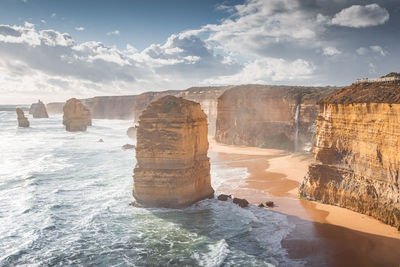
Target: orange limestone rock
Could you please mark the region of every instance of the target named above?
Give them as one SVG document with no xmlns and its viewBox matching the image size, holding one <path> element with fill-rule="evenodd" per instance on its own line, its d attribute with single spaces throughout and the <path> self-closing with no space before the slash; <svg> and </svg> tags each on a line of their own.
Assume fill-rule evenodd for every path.
<svg viewBox="0 0 400 267">
<path fill-rule="evenodd" d="M 29 114 L 32 114 L 33 118 L 47 118 L 49 117 L 47 112 L 46 107 L 42 101 L 40 100 L 38 100 L 38 103 L 33 103 L 30 108 L 29 110 Z"/>
<path fill-rule="evenodd" d="M 304 197 L 343 207 L 372 216 L 386 223 L 400 228 L 400 189 L 399 185 L 400 159 L 400 81 L 384 82 L 361 82 L 351 85 L 319 102 L 319 114 L 317 121 L 316 143 L 314 148 L 315 156 L 318 163 L 310 165 L 308 173 L 300 188 L 300 194 Z"/>
<path fill-rule="evenodd" d="M 66 103 L 63 108 L 64 115 L 63 116 L 63 123 L 66 127 L 66 130 L 71 132 L 78 131 L 86 131 L 87 127 L 92 125 L 91 118 L 91 114 L 88 108 L 82 104 L 79 100 L 75 98 L 70 98 Z"/>
<path fill-rule="evenodd" d="M 139 125 L 137 131 L 137 143 L 136 152 L 137 164 L 134 170 L 134 182 L 133 195 L 138 202 L 145 206 L 176 208 L 182 208 L 213 195 L 214 191 L 211 186 L 210 179 L 210 165 L 207 153 L 209 146 L 207 136 L 208 129 L 207 122 L 207 117 L 198 103 L 172 96 L 165 96 L 149 105 L 139 118 Z"/>
<path fill-rule="evenodd" d="M 19 108 L 16 109 L 16 110 L 18 122 L 18 126 L 21 127 L 29 127 L 30 124 L 28 120 L 25 116 L 23 110 Z"/>
</svg>

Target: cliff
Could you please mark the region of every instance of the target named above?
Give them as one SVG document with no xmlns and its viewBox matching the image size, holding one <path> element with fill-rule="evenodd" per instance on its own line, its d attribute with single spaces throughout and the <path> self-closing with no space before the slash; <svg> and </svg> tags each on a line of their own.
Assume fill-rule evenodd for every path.
<svg viewBox="0 0 400 267">
<path fill-rule="evenodd" d="M 207 155 L 208 149 L 207 130 L 207 119 L 199 104 L 185 99 L 172 96 L 166 96 L 156 101 L 152 102 L 140 117 L 137 132 L 137 141 L 136 152 L 137 164 L 134 170 L 134 185 L 133 194 L 136 200 L 143 205 L 148 206 L 176 208 L 186 207 L 195 202 L 213 195 L 213 191 L 210 181 L 210 164 Z"/>
<path fill-rule="evenodd" d="M 58 114 L 63 113 L 63 108 L 65 103 L 63 102 L 55 102 L 51 103 L 48 103 L 46 106 L 47 110 L 49 114 Z"/>
<path fill-rule="evenodd" d="M 209 131 L 213 136 L 215 132 L 215 123 L 217 115 L 217 98 L 230 86 L 223 86 L 219 87 L 195 87 L 184 90 L 175 90 L 156 92 L 148 92 L 137 95 L 115 96 L 102 96 L 84 99 L 79 100 L 90 109 L 93 119 L 118 119 L 138 121 L 139 117 L 141 114 L 151 102 L 167 95 L 171 95 L 180 97 L 200 103 L 201 107 L 208 117 L 209 121 Z M 50 113 L 62 113 L 64 103 L 48 103 L 47 107 Z"/>
<path fill-rule="evenodd" d="M 316 143 L 314 150 L 317 163 L 311 165 L 299 192 L 304 197 L 343 207 L 372 216 L 390 225 L 400 227 L 400 191 L 399 187 L 400 151 L 400 87 L 398 82 L 387 82 L 375 83 L 359 83 L 346 87 L 337 93 L 324 99 L 319 102 L 319 113 L 317 121 Z"/>
<path fill-rule="evenodd" d="M 224 92 L 218 99 L 218 113 L 216 123 L 216 133 L 215 137 L 218 142 L 227 144 L 252 146 L 283 149 L 293 151 L 306 149 L 311 146 L 315 130 L 315 122 L 318 111 L 317 103 L 319 99 L 334 92 L 337 88 L 327 87 L 303 87 L 281 86 L 255 85 L 243 85 L 234 87 Z"/>
<path fill-rule="evenodd" d="M 16 111 L 17 115 L 18 125 L 20 127 L 29 127 L 30 125 L 29 121 L 28 120 L 25 116 L 23 110 L 19 108 L 17 108 Z"/>
<path fill-rule="evenodd" d="M 29 110 L 29 114 L 32 114 L 33 118 L 47 118 L 49 117 L 47 112 L 46 107 L 42 101 L 38 100 L 38 102 L 32 104 Z"/>
<path fill-rule="evenodd" d="M 91 126 L 91 115 L 89 109 L 85 106 L 76 98 L 70 98 L 66 103 L 63 108 L 64 115 L 63 116 L 63 123 L 66 127 L 66 131 L 72 131 L 70 132 L 79 131 L 87 131 L 87 126 Z"/>
</svg>

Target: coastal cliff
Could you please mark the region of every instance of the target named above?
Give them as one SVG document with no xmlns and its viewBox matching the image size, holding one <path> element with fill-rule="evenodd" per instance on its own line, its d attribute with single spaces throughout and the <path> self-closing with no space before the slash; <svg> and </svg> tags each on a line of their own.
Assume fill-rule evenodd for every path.
<svg viewBox="0 0 400 267">
<path fill-rule="evenodd" d="M 77 99 L 75 98 L 70 98 L 66 103 L 63 108 L 63 123 L 66 127 L 66 131 L 74 132 L 77 131 L 86 131 L 88 126 L 92 126 L 90 110 Z"/>
<path fill-rule="evenodd" d="M 337 205 L 372 216 L 388 224 L 400 228 L 400 195 L 399 182 L 400 158 L 400 81 L 390 82 L 362 82 L 351 85 L 319 102 L 319 114 L 317 120 L 316 142 L 314 151 L 317 162 L 309 166 L 309 170 L 299 190 L 301 196 L 326 203 Z"/>
<path fill-rule="evenodd" d="M 133 195 L 140 204 L 147 206 L 178 208 L 185 207 L 195 202 L 213 195 L 213 191 L 210 181 L 210 164 L 207 156 L 208 148 L 207 131 L 207 119 L 199 104 L 185 99 L 172 96 L 166 96 L 156 101 L 152 102 L 140 117 L 137 133 L 137 143 L 136 152 L 137 164 L 134 170 L 134 184 Z"/>
<path fill-rule="evenodd" d="M 88 107 L 94 119 L 117 119 L 138 121 L 141 114 L 151 102 L 161 98 L 167 95 L 171 95 L 180 97 L 200 103 L 201 107 L 207 116 L 209 124 L 209 131 L 213 136 L 215 132 L 215 125 L 217 114 L 217 98 L 226 90 L 232 86 L 221 86 L 219 87 L 195 87 L 184 90 L 173 90 L 157 92 L 148 92 L 137 95 L 115 96 L 102 96 L 84 99 L 79 99 L 83 104 Z M 51 113 L 62 113 L 63 109 L 64 103 L 57 102 L 47 104 L 48 111 Z"/>
<path fill-rule="evenodd" d="M 315 122 L 318 111 L 317 101 L 323 97 L 328 95 L 338 89 L 331 87 L 303 87 L 281 86 L 255 85 L 244 85 L 234 87 L 224 92 L 218 99 L 218 114 L 216 122 L 216 132 L 215 137 L 216 141 L 227 144 L 254 146 L 259 147 L 283 149 L 293 151 L 297 151 L 310 149 L 315 131 Z"/>
</svg>

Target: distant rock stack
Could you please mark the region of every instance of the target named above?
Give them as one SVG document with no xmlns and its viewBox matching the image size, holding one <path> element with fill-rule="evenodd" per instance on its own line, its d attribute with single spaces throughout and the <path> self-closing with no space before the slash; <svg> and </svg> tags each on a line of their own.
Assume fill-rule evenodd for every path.
<svg viewBox="0 0 400 267">
<path fill-rule="evenodd" d="M 145 206 L 177 208 L 182 208 L 213 195 L 214 191 L 211 186 L 210 179 L 210 164 L 207 155 L 208 147 L 207 132 L 208 134 L 207 117 L 198 103 L 172 96 L 165 96 L 149 105 L 140 117 L 139 125 L 137 131 L 137 143 L 136 152 L 137 164 L 134 170 L 134 184 L 133 195 L 139 203 Z"/>
<path fill-rule="evenodd" d="M 63 116 L 63 123 L 66 127 L 66 130 L 71 132 L 80 131 L 86 131 L 88 126 L 92 126 L 91 118 L 91 114 L 89 109 L 85 106 L 76 98 L 70 98 L 66 103 L 63 108 L 64 115 Z"/>
<path fill-rule="evenodd" d="M 33 103 L 30 108 L 29 110 L 29 114 L 32 114 L 33 118 L 47 118 L 49 117 L 47 112 L 46 107 L 42 101 L 38 100 L 38 103 Z"/>
<path fill-rule="evenodd" d="M 21 127 L 29 127 L 30 125 L 30 124 L 28 120 L 25 116 L 23 110 L 19 108 L 16 109 L 16 110 L 18 122 L 18 126 Z"/>
</svg>

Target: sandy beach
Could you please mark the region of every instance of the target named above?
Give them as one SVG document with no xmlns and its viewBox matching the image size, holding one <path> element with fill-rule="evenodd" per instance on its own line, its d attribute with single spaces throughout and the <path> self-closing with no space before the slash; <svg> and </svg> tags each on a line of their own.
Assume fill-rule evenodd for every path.
<svg viewBox="0 0 400 267">
<path fill-rule="evenodd" d="M 228 184 L 221 185 L 216 193 L 224 193 L 247 199 L 252 205 L 271 200 L 277 205 L 272 210 L 288 215 L 289 220 L 296 225 L 295 230 L 282 241 L 282 246 L 287 249 L 290 257 L 294 259 L 302 259 L 306 261 L 308 266 L 400 266 L 400 233 L 394 228 L 366 215 L 335 206 L 300 199 L 297 194 L 298 188 L 307 171 L 308 164 L 314 160 L 312 154 L 291 154 L 284 151 L 240 146 L 240 147 L 219 144 L 209 137 L 210 147 L 210 156 L 212 164 L 222 164 L 237 168 L 247 168 L 248 177 L 244 177 L 245 181 L 239 188 L 233 188 Z"/>
</svg>

